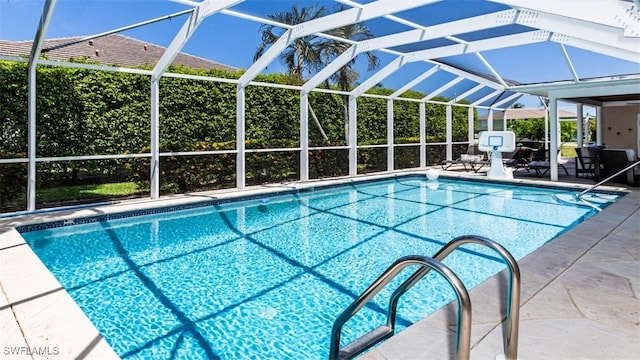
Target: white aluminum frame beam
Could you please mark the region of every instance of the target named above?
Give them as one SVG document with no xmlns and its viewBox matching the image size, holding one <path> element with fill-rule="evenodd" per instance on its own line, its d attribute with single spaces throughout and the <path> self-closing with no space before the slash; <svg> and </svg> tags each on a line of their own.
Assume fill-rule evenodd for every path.
<svg viewBox="0 0 640 360">
<path fill-rule="evenodd" d="M 629 51 L 602 44 L 595 43 L 591 41 L 573 37 L 560 34 L 555 34 L 551 37 L 551 41 L 593 52 L 609 56 L 618 58 L 632 62 L 638 63 L 640 58 L 640 52 L 633 51 Z M 639 49 L 640 47 L 640 43 L 638 43 Z"/>
<path fill-rule="evenodd" d="M 309 120 L 309 100 L 308 93 L 300 92 L 300 105 L 299 109 L 300 113 L 300 127 L 299 131 L 300 141 L 300 154 L 299 175 L 300 181 L 309 181 L 309 133 L 308 128 Z"/>
<path fill-rule="evenodd" d="M 395 169 L 394 161 L 395 163 L 394 146 L 394 106 L 393 99 L 388 99 L 387 102 L 387 138 L 387 171 L 391 172 Z"/>
<path fill-rule="evenodd" d="M 459 69 L 452 66 L 440 63 L 436 61 L 429 61 L 432 63 L 440 65 L 441 69 L 455 75 L 462 76 L 470 80 L 494 89 L 500 89 L 504 90 L 504 86 L 496 82 L 480 76 L 473 74 L 467 72 Z"/>
<path fill-rule="evenodd" d="M 36 166 L 37 146 L 36 125 L 37 121 L 36 117 L 37 81 L 37 65 L 52 16 L 56 6 L 57 0 L 46 0 L 43 9 L 38 27 L 31 50 L 28 65 L 28 162 L 27 203 L 27 211 L 31 212 L 36 210 L 36 178 L 37 170 Z"/>
<path fill-rule="evenodd" d="M 460 100 L 464 100 L 467 97 L 480 90 L 486 86 L 482 84 L 479 84 L 474 87 L 470 89 L 462 94 L 452 99 L 449 103 L 454 104 L 452 103 L 456 103 Z"/>
<path fill-rule="evenodd" d="M 401 87 L 389 96 L 391 98 L 396 98 L 398 97 L 407 91 L 411 89 L 425 80 L 429 77 L 434 74 L 440 69 L 440 65 L 436 65 L 431 68 L 422 74 Z"/>
<path fill-rule="evenodd" d="M 638 46 L 640 39 L 636 37 L 625 37 L 623 33 L 622 29 L 604 25 L 596 24 L 587 21 L 577 20 L 555 15 L 535 12 L 531 13 L 532 18 L 536 20 L 527 21 L 525 17 L 529 12 L 523 10 L 517 21 L 517 23 L 577 38 L 585 40 L 602 45 L 623 50 L 640 53 Z"/>
<path fill-rule="evenodd" d="M 561 43 L 558 43 L 559 46 L 562 52 L 564 58 L 569 69 L 572 74 L 573 77 L 576 82 L 580 80 L 580 79 L 577 73 L 565 46 Z"/>
<path fill-rule="evenodd" d="M 633 3 L 617 0 L 574 0 L 552 1 L 510 0 L 493 0 L 493 2 L 501 3 L 515 8 L 532 10 L 562 17 L 568 22 L 573 19 L 606 26 L 624 29 L 624 36 L 635 37 L 640 36 L 640 20 L 638 8 Z"/>
<path fill-rule="evenodd" d="M 358 97 L 368 90 L 376 85 L 410 61 L 406 56 L 400 56 L 395 59 L 370 77 L 357 87 L 351 91 L 350 95 Z"/>
<path fill-rule="evenodd" d="M 426 148 L 427 144 L 426 139 L 426 104 L 423 102 L 419 102 L 419 125 L 420 147 L 420 167 L 422 168 L 426 167 L 427 159 L 427 153 Z"/>
<path fill-rule="evenodd" d="M 508 35 L 486 39 L 470 42 L 467 44 L 458 44 L 445 46 L 423 50 L 411 53 L 413 61 L 433 59 L 473 53 L 516 46 L 531 44 L 547 41 L 551 36 L 550 31 L 540 30 Z"/>
<path fill-rule="evenodd" d="M 151 152 L 150 181 L 151 199 L 159 199 L 160 182 L 159 175 L 159 92 L 159 79 L 193 34 L 205 18 L 228 7 L 232 6 L 245 0 L 205 0 L 198 3 L 191 14 L 187 19 L 166 50 L 153 68 L 151 78 L 151 131 L 150 146 Z"/>
<path fill-rule="evenodd" d="M 268 66 L 283 51 L 292 43 L 295 39 L 348 25 L 362 22 L 376 18 L 396 12 L 400 12 L 440 1 L 441 0 L 405 0 L 401 2 L 394 0 L 378 0 L 362 6 L 361 8 L 352 8 L 299 24 L 288 30 L 273 44 L 269 47 L 259 59 L 251 65 L 243 75 L 239 78 L 239 86 L 244 87 Z"/>
<path fill-rule="evenodd" d="M 195 31 L 204 19 L 224 9 L 245 1 L 243 0 L 205 0 L 197 4 L 193 11 L 174 38 L 169 46 L 158 61 L 153 70 L 152 79 L 160 76 L 172 62 Z"/>
<path fill-rule="evenodd" d="M 497 90 L 481 98 L 470 104 L 473 107 L 477 106 L 490 99 L 494 98 L 503 92 L 503 90 Z"/>
<path fill-rule="evenodd" d="M 476 41 L 465 44 L 456 44 L 408 53 L 397 58 L 389 64 L 366 80 L 359 86 L 350 93 L 356 96 L 359 96 L 391 74 L 406 64 L 412 62 L 430 60 L 434 58 L 458 55 L 513 46 L 540 42 L 547 41 L 551 35 L 548 31 L 538 30 L 529 32 L 486 39 Z M 504 90 L 504 86 L 484 79 L 484 81 L 495 84 L 494 88 L 499 87 Z M 468 78 L 467 73 L 463 71 L 457 71 L 456 74 Z"/>
<path fill-rule="evenodd" d="M 506 89 L 508 86 L 504 80 L 499 74 L 490 64 L 484 57 L 481 53 L 477 52 L 474 54 L 494 76 L 498 81 L 501 85 L 502 84 Z"/>
<path fill-rule="evenodd" d="M 421 99 L 421 101 L 427 101 L 431 99 L 445 91 L 463 80 L 464 80 L 464 77 L 459 76 L 443 85 L 426 96 Z"/>
<path fill-rule="evenodd" d="M 516 100 L 524 95 L 521 93 L 516 93 L 511 95 L 506 98 L 499 101 L 491 105 L 495 108 L 499 108 L 504 104 L 509 103 L 513 101 L 518 101 Z M 505 113 L 506 115 L 506 110 Z"/>
<path fill-rule="evenodd" d="M 355 44 L 325 67 L 303 85 L 303 91 L 308 92 L 319 85 L 325 80 L 336 72 L 354 58 L 361 53 L 391 47 L 412 43 L 435 39 L 454 34 L 466 33 L 505 25 L 515 23 L 517 12 L 516 10 L 507 10 L 498 12 L 445 23 L 389 35 L 363 41 Z"/>
<path fill-rule="evenodd" d="M 450 161 L 453 157 L 452 130 L 452 105 L 447 103 L 445 111 L 445 128 L 446 148 L 445 153 L 446 151 L 446 159 Z"/>
</svg>

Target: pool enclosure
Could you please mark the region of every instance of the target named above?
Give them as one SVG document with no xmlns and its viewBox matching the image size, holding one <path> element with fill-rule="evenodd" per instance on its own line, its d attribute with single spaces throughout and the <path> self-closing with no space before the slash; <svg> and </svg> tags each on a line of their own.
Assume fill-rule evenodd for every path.
<svg viewBox="0 0 640 360">
<path fill-rule="evenodd" d="M 15 181 L 14 197 L 4 196 L 1 202 L 18 205 L 9 211 L 36 211 L 39 176 L 82 171 L 98 162 L 98 172 L 115 165 L 149 187 L 144 195 L 156 200 L 169 186 L 162 182 L 172 176 L 185 183 L 193 170 L 208 174 L 222 187 L 240 189 L 263 182 L 302 181 L 334 176 L 354 176 L 367 172 L 384 172 L 408 168 L 420 169 L 460 155 L 481 130 L 504 130 L 494 127 L 494 112 L 504 111 L 525 98 L 535 97 L 548 109 L 550 134 L 559 134 L 558 101 L 565 101 L 576 106 L 578 134 L 582 134 L 583 105 L 593 107 L 600 127 L 606 106 L 624 107 L 622 125 L 607 126 L 613 140 L 631 138 L 639 148 L 640 96 L 640 16 L 638 1 L 610 0 L 575 1 L 497 0 L 492 1 L 430 0 L 319 1 L 193 0 L 89 2 L 80 6 L 72 1 L 48 0 L 34 3 L 42 10 L 39 21 L 33 23 L 33 39 L 28 54 L 13 53 L 1 47 L 0 62 L 23 66 L 27 76 L 11 78 L 27 92 L 6 93 L 3 108 L 22 104 L 15 112 L 6 111 L 0 133 L 4 143 L 16 146 L 0 150 L 0 181 Z M 158 58 L 146 67 L 129 67 L 100 63 L 107 54 L 96 45 L 104 38 L 119 33 L 153 43 L 161 32 L 166 41 Z M 50 117 L 64 117 L 89 104 L 106 101 L 102 94 L 122 73 L 132 76 L 126 82 L 145 88 L 145 92 L 109 103 L 112 119 L 101 129 L 89 131 L 90 116 L 100 117 L 104 108 L 95 108 L 52 137 L 50 130 L 57 127 Z M 269 73 L 290 73 L 300 56 L 290 50 L 305 42 L 309 45 L 330 44 L 320 60 L 293 79 L 269 77 Z M 180 71 L 176 61 L 183 52 L 219 61 L 239 70 L 229 76 L 214 72 Z M 189 147 L 179 146 L 191 135 L 170 120 L 180 111 L 188 125 L 202 122 L 212 133 L 197 136 Z M 81 59 L 54 59 L 55 51 L 80 43 L 92 47 L 92 57 Z M 284 23 L 278 15 L 295 9 L 324 8 L 317 16 Z M 122 147 L 102 145 L 103 139 L 123 129 L 136 134 L 135 146 L 126 146 L 132 135 L 123 135 Z M 20 17 L 19 5 L 6 3 L 0 6 L 5 16 L 0 34 L 11 33 L 9 18 Z M 47 103 L 46 92 L 61 93 L 60 89 L 75 90 L 68 98 L 83 105 Z M 224 53 L 248 52 L 253 61 L 235 64 L 222 60 Z M 77 33 L 72 33 L 76 14 L 100 16 L 93 26 L 77 25 Z M 66 79 L 66 87 L 51 89 L 42 76 Z M 269 29 L 273 36 L 258 53 L 261 32 Z M 64 150 L 61 139 L 92 146 Z M 551 156 L 550 180 L 558 179 L 557 159 Z M 84 79 L 103 72 L 112 73 L 89 84 Z M 558 136 L 550 136 L 550 150 L 555 153 L 559 145 Z M 195 117 L 188 115 L 197 102 L 205 109 Z M 185 131 L 185 137 L 163 143 L 163 138 Z M 486 128 L 479 128 L 478 113 L 487 113 Z M 77 69 L 73 76 L 57 74 L 58 68 Z M 52 38 L 76 36 L 75 40 L 46 43 Z M 343 70 L 360 76 L 344 83 Z M 204 90 L 183 88 L 187 82 L 201 84 Z M 255 42 L 245 41 L 248 28 L 256 34 Z M 114 93 L 126 93 L 127 85 L 109 90 Z M 128 118 L 136 112 L 136 121 L 111 121 Z M 352 32 L 360 26 L 367 28 L 357 36 Z M 599 128 L 597 143 L 606 130 Z M 216 110 L 217 120 L 206 118 Z"/>
</svg>

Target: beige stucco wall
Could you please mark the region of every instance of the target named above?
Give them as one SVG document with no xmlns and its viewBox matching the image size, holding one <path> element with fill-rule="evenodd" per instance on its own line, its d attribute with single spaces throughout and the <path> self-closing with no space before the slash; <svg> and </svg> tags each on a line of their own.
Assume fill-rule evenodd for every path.
<svg viewBox="0 0 640 360">
<path fill-rule="evenodd" d="M 634 149 L 638 154 L 638 121 L 637 119 L 640 112 L 640 104 L 625 106 L 604 106 L 602 109 L 602 140 L 604 146 L 612 148 L 627 148 Z"/>
</svg>

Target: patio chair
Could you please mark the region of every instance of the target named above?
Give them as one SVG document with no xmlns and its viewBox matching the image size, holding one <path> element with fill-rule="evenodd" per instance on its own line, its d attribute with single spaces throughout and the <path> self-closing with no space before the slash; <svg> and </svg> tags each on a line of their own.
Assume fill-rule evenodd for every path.
<svg viewBox="0 0 640 360">
<path fill-rule="evenodd" d="M 443 170 L 447 170 L 452 166 L 456 164 L 462 164 L 465 170 L 465 171 L 472 170 L 475 172 L 477 172 L 485 165 L 489 163 L 485 158 L 484 160 L 484 155 L 479 153 L 477 144 L 469 144 L 466 154 L 461 154 L 459 158 L 454 160 L 446 160 L 442 161 L 441 165 Z"/>
<path fill-rule="evenodd" d="M 629 166 L 635 161 L 635 151 L 632 149 L 602 149 L 598 154 L 600 160 L 601 168 L 596 175 L 596 178 L 604 179 Z M 617 176 L 611 180 L 612 182 L 623 183 L 632 186 L 637 186 L 640 179 L 640 175 L 639 171 L 633 168 Z"/>
<path fill-rule="evenodd" d="M 512 167 L 514 172 L 518 171 L 520 169 L 524 169 L 529 171 L 528 163 L 532 160 L 533 150 L 535 149 L 525 146 L 520 146 L 511 156 L 509 159 L 503 159 L 504 165 L 508 167 Z"/>
<path fill-rule="evenodd" d="M 576 148 L 575 151 L 577 156 L 576 167 L 576 178 L 595 178 L 596 176 L 595 172 L 596 166 L 600 166 L 598 161 L 597 148 L 593 147 L 584 147 L 580 148 Z"/>
<path fill-rule="evenodd" d="M 539 149 L 536 153 L 533 159 L 528 164 L 528 169 L 533 169 L 538 177 L 542 177 L 546 175 L 549 170 L 551 165 L 546 156 L 547 151 L 543 149 Z M 564 170 L 567 175 L 569 175 L 568 169 L 564 166 L 568 161 L 568 159 L 562 158 L 560 150 L 558 151 L 557 160 L 557 164 Z"/>
</svg>

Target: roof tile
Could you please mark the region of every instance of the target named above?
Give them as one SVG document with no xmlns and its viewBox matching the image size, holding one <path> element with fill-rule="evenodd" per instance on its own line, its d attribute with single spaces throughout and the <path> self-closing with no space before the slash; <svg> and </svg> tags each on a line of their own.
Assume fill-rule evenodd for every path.
<svg viewBox="0 0 640 360">
<path fill-rule="evenodd" d="M 119 34 L 111 34 L 105 36 L 50 50 L 48 48 L 82 39 L 82 36 L 44 40 L 43 55 L 51 60 L 66 61 L 72 58 L 86 58 L 91 61 L 95 61 L 102 65 L 114 65 L 126 67 L 131 67 L 143 65 L 155 65 L 167 48 Z M 185 53 L 179 53 L 172 63 L 200 69 L 209 69 L 214 68 L 235 71 L 237 68 Z M 0 40 L 0 55 L 27 57 L 31 51 L 32 41 L 12 41 Z"/>
</svg>

